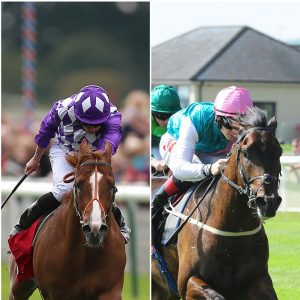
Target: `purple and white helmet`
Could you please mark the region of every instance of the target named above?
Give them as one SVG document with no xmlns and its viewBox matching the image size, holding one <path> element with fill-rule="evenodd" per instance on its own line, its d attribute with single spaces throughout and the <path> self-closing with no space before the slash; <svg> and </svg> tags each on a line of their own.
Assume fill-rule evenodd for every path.
<svg viewBox="0 0 300 300">
<path fill-rule="evenodd" d="M 75 98 L 74 111 L 76 118 L 80 121 L 84 123 L 95 125 L 100 124 L 104 122 L 109 118 L 110 114 L 110 104 L 108 96 L 106 92 L 102 87 L 94 85 L 89 85 L 82 88 L 78 93 Z"/>
</svg>

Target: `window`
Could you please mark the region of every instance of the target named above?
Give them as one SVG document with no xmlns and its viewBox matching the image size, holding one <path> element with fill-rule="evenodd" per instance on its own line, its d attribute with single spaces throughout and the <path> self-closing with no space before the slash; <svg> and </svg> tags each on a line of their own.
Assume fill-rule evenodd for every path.
<svg viewBox="0 0 300 300">
<path fill-rule="evenodd" d="M 267 119 L 269 119 L 276 115 L 276 103 L 274 102 L 254 102 L 254 106 L 256 106 L 263 110 L 266 114 L 267 115 Z"/>
</svg>

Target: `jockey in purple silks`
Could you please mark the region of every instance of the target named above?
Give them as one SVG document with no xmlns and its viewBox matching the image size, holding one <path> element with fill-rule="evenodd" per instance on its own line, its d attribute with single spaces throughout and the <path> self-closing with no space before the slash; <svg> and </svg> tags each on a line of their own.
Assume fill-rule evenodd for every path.
<svg viewBox="0 0 300 300">
<path fill-rule="evenodd" d="M 72 190 L 72 183 L 64 183 L 63 178 L 66 174 L 73 171 L 73 167 L 68 163 L 65 157 L 67 153 L 75 152 L 79 150 L 80 143 L 85 137 L 91 146 L 92 150 L 104 150 L 106 140 L 111 144 L 112 150 L 112 154 L 115 154 L 122 137 L 121 118 L 121 114 L 114 105 L 110 102 L 106 91 L 101 87 L 94 85 L 89 85 L 84 87 L 77 93 L 65 99 L 57 101 L 42 121 L 38 134 L 35 136 L 36 150 L 34 155 L 26 165 L 25 172 L 28 175 L 37 170 L 42 154 L 49 144 L 51 139 L 56 138 L 50 148 L 49 156 L 52 168 L 53 176 L 53 186 L 52 191 L 42 196 L 33 203 L 21 216 L 11 233 L 11 236 L 25 229 L 30 227 L 32 223 L 45 213 L 52 211 L 58 207 L 61 203 L 62 195 L 66 192 Z M 112 211 L 126 243 L 129 241 L 130 234 L 130 230 L 126 225 L 120 210 L 114 202 Z"/>
</svg>

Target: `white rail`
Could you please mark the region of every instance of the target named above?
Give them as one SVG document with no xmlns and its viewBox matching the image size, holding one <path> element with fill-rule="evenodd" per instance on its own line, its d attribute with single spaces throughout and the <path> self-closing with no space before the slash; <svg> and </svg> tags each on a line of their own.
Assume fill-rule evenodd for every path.
<svg viewBox="0 0 300 300">
<path fill-rule="evenodd" d="M 282 156 L 280 159 L 281 164 L 284 165 L 291 165 L 295 164 L 300 163 L 300 156 Z"/>
<path fill-rule="evenodd" d="M 116 194 L 117 201 L 126 201 L 143 202 L 150 201 L 150 187 L 145 185 L 137 184 L 133 183 L 129 185 L 121 184 L 116 184 L 118 191 Z M 17 190 L 14 195 L 33 196 L 39 196 L 44 194 L 51 190 L 52 184 L 49 179 L 33 178 L 27 178 L 20 186 Z M 4 201 L 6 195 L 7 195 L 11 192 L 18 182 L 18 180 L 14 177 L 2 177 L 1 184 L 2 197 L 2 201 Z"/>
<path fill-rule="evenodd" d="M 280 211 L 300 212 L 300 169 L 296 169 L 292 171 L 288 167 L 296 164 L 300 164 L 300 156 L 282 156 L 280 160 L 282 167 L 282 176 L 281 180 L 279 193 L 282 198 L 282 202 L 279 208 Z"/>
</svg>

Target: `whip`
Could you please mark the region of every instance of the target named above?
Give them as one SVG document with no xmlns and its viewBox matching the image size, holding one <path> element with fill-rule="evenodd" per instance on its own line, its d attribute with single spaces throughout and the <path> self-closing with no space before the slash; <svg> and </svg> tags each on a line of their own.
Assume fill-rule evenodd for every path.
<svg viewBox="0 0 300 300">
<path fill-rule="evenodd" d="M 1 211 L 2 209 L 10 198 L 22 183 L 27 177 L 29 175 L 25 174 L 16 185 L 9 195 L 6 199 L 1 205 Z"/>
</svg>

